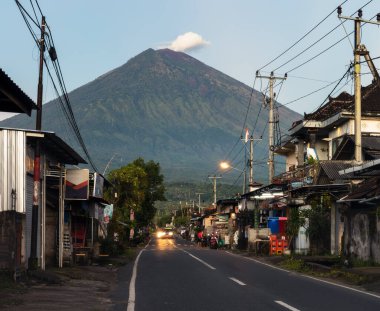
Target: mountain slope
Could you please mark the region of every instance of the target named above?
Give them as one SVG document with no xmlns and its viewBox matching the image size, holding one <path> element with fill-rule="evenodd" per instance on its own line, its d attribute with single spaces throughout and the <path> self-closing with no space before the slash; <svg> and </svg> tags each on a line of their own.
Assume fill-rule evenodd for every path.
<svg viewBox="0 0 380 311">
<path fill-rule="evenodd" d="M 250 98 L 251 88 L 183 53 L 166 50 L 158 50 L 148 49 L 130 60 L 125 64 L 99 77 L 93 81 L 73 91 L 69 95 L 78 124 L 90 153 L 99 169 L 103 169 L 112 156 L 117 153 L 111 166 L 115 167 L 141 156 L 145 159 L 160 162 L 165 175 L 171 180 L 193 180 L 212 172 L 239 138 Z M 43 129 L 55 131 L 69 143 L 75 146 L 74 139 L 67 134 L 67 126 L 57 101 L 52 101 L 43 106 Z M 34 128 L 34 119 L 19 115 L 0 122 L 0 126 L 24 128 Z M 252 128 L 257 117 L 263 96 L 254 90 L 246 126 Z M 286 108 L 280 108 L 280 126 L 284 129 L 288 129 L 294 120 L 300 118 L 298 114 Z M 268 114 L 266 109 L 262 109 L 254 137 L 260 136 L 266 126 Z M 255 160 L 267 157 L 266 135 L 262 142 L 255 145 Z M 263 168 L 257 168 L 256 178 L 260 172 L 263 180 Z"/>
</svg>

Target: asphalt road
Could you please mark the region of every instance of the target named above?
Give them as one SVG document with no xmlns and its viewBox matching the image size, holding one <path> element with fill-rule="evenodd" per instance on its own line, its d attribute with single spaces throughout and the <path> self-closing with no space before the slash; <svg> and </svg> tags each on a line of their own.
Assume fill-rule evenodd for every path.
<svg viewBox="0 0 380 311">
<path fill-rule="evenodd" d="M 180 311 L 191 310 L 234 310 L 314 310 L 318 311 L 337 310 L 380 310 L 380 296 L 375 295 L 328 283 L 292 272 L 269 266 L 254 260 L 223 251 L 197 247 L 181 238 L 174 239 L 153 239 L 145 249 L 139 255 L 134 266 L 131 265 L 120 270 L 119 285 L 112 296 L 116 305 L 115 310 L 141 311 L 150 310 Z"/>
</svg>

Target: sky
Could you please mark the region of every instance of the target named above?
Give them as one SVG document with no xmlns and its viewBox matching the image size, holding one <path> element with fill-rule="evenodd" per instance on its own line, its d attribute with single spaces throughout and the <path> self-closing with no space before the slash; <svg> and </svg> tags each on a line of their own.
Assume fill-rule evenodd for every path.
<svg viewBox="0 0 380 311">
<path fill-rule="evenodd" d="M 260 69 L 260 75 L 268 75 L 272 70 L 276 76 L 282 77 L 288 72 L 288 78 L 276 88 L 279 102 L 302 114 L 314 111 L 325 99 L 335 86 L 334 82 L 343 76 L 353 58 L 352 45 L 353 35 L 313 60 L 295 70 L 291 70 L 313 57 L 339 40 L 354 29 L 354 21 L 347 21 L 342 25 L 335 12 L 296 46 L 268 66 L 261 68 L 278 56 L 315 26 L 344 1 L 326 0 L 313 1 L 295 0 L 282 1 L 278 0 L 143 0 L 134 1 L 127 0 L 38 0 L 39 4 L 52 33 L 67 90 L 71 91 L 122 65 L 135 56 L 147 49 L 169 48 L 186 53 L 206 64 L 256 89 L 265 91 L 267 80 L 255 78 L 256 71 Z M 0 22 L 2 45 L 0 56 L 0 66 L 23 91 L 36 101 L 38 73 L 38 50 L 14 0 L 2 0 L 0 6 L 1 17 Z M 380 27 L 375 25 L 365 25 L 362 29 L 362 40 L 373 58 L 380 56 Z M 345 17 L 351 15 L 371 0 L 349 0 L 342 6 Z M 380 2 L 375 0 L 363 8 L 363 19 L 370 19 L 380 12 Z M 45 72 L 44 81 L 44 104 L 56 96 Z M 302 54 L 284 66 L 280 67 L 337 26 L 336 30 Z M 349 76 L 336 90 L 352 92 L 352 80 Z M 371 82 L 368 68 L 363 66 L 363 86 Z M 34 16 L 30 3 L 36 0 L 19 0 L 27 11 Z M 290 102 L 323 87 L 327 87 L 301 100 Z M 0 119 L 7 118 L 10 114 L 0 113 Z M 380 66 L 380 60 L 375 60 L 375 65 Z"/>
</svg>

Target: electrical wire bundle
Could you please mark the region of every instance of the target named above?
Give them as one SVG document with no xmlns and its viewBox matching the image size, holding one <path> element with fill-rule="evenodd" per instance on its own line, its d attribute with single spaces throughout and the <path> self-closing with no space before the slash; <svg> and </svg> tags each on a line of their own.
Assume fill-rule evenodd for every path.
<svg viewBox="0 0 380 311">
<path fill-rule="evenodd" d="M 96 172 L 98 172 L 94 162 L 89 153 L 84 141 L 77 123 L 75 117 L 66 87 L 61 68 L 55 47 L 52 31 L 47 23 L 45 25 L 47 30 L 44 34 L 44 39 L 48 53 L 55 75 L 54 78 L 52 72 L 50 69 L 48 59 L 44 57 L 44 63 L 55 92 L 61 109 L 75 136 L 87 159 L 92 168 Z M 42 20 L 43 14 L 37 0 L 29 0 L 33 11 L 34 17 L 26 10 L 18 0 L 15 1 L 26 24 L 39 50 L 42 44 L 33 29 L 34 27 L 41 31 L 42 27 L 39 21 L 35 7 L 35 4 Z"/>
</svg>

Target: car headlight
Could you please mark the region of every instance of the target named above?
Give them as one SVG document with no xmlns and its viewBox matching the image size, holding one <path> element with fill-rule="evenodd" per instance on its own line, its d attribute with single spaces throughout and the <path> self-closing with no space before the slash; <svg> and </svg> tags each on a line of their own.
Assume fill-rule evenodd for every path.
<svg viewBox="0 0 380 311">
<path fill-rule="evenodd" d="M 165 235 L 165 233 L 163 232 L 157 232 L 157 237 L 159 238 Z"/>
<path fill-rule="evenodd" d="M 172 236 L 173 236 L 173 232 L 169 232 L 169 235 Z"/>
</svg>

